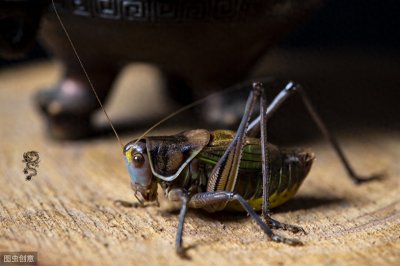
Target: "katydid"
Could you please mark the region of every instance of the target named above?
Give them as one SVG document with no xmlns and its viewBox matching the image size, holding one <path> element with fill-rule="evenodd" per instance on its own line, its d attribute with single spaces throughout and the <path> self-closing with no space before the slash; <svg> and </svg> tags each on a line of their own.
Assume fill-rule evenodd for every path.
<svg viewBox="0 0 400 266">
<path fill-rule="evenodd" d="M 179 217 L 179 223 L 176 241 L 176 252 L 183 253 L 182 239 L 184 220 L 188 208 L 201 208 L 211 212 L 221 211 L 226 209 L 241 211 L 245 210 L 255 221 L 272 241 L 294 245 L 302 245 L 301 241 L 281 236 L 274 233 L 271 229 L 283 229 L 295 233 L 304 231 L 301 227 L 293 225 L 282 223 L 271 218 L 270 209 L 284 203 L 293 197 L 309 172 L 315 156 L 311 151 L 299 149 L 281 149 L 267 142 L 267 134 L 266 127 L 268 119 L 287 97 L 295 92 L 299 92 L 311 116 L 325 136 L 329 139 L 334 149 L 343 163 L 351 179 L 357 183 L 372 180 L 378 176 L 363 177 L 357 176 L 334 137 L 329 132 L 319 117 L 299 84 L 290 81 L 267 108 L 264 85 L 254 81 L 252 90 L 249 95 L 241 122 L 236 132 L 225 130 L 210 131 L 202 129 L 190 130 L 171 136 L 152 136 L 133 141 L 125 145 L 124 150 L 125 159 L 131 179 L 131 186 L 139 203 L 157 201 L 157 185 L 161 185 L 167 198 L 172 201 L 180 201 L 182 205 Z M 261 97 L 260 104 L 260 116 L 249 124 L 251 115 L 258 97 Z M 248 132 L 259 128 L 261 138 L 247 137 Z M 254 211 L 262 211 L 262 220 Z"/>
<path fill-rule="evenodd" d="M 141 203 L 157 201 L 157 185 L 162 187 L 168 200 L 181 202 L 181 207 L 176 242 L 176 250 L 178 254 L 184 254 L 182 240 L 185 217 L 188 208 L 200 208 L 213 212 L 229 209 L 233 210 L 246 211 L 272 241 L 285 243 L 291 245 L 302 245 L 301 241 L 297 239 L 287 238 L 274 233 L 271 229 L 283 229 L 295 233 L 304 231 L 301 227 L 279 222 L 271 217 L 270 208 L 281 205 L 294 196 L 310 169 L 315 156 L 311 151 L 298 149 L 281 149 L 267 142 L 267 121 L 289 96 L 298 91 L 309 113 L 325 137 L 329 140 L 352 180 L 357 183 L 373 180 L 380 176 L 359 177 L 354 171 L 335 138 L 329 132 L 300 85 L 290 81 L 268 106 L 264 86 L 261 82 L 254 82 L 248 98 L 241 122 L 236 132 L 225 130 L 210 131 L 203 129 L 188 130 L 172 136 L 160 136 L 142 137 L 125 145 L 120 140 L 93 86 L 70 37 L 59 16 L 53 2 L 54 10 L 95 95 L 123 149 L 124 156 L 131 180 L 131 186 L 137 199 Z M 250 123 L 252 113 L 258 99 L 260 97 L 260 115 Z M 258 131 L 261 137 L 253 137 Z M 261 210 L 261 217 L 255 212 Z"/>
</svg>

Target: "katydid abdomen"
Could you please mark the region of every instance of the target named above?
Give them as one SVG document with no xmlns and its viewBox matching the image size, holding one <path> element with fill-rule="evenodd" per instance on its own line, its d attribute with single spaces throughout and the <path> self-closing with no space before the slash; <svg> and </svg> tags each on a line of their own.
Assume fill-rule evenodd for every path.
<svg viewBox="0 0 400 266">
<path fill-rule="evenodd" d="M 307 175 L 315 158 L 313 153 L 306 150 L 296 149 L 279 149 L 276 145 L 268 144 L 270 177 L 269 191 L 270 207 L 272 208 L 281 205 L 294 196 L 300 186 Z M 227 187 L 220 187 L 219 190 L 236 192 L 246 199 L 255 210 L 261 210 L 262 204 L 262 176 L 261 163 L 262 165 L 260 140 L 257 138 L 251 138 L 247 137 L 240 163 L 238 176 L 233 188 Z M 213 168 L 226 149 L 234 136 L 234 132 L 226 130 L 218 130 L 209 133 L 211 136 L 210 141 L 196 157 L 199 161 L 199 168 L 205 178 L 209 177 Z M 230 202 L 225 209 L 236 211 L 244 211 L 239 203 L 235 202 Z"/>
</svg>

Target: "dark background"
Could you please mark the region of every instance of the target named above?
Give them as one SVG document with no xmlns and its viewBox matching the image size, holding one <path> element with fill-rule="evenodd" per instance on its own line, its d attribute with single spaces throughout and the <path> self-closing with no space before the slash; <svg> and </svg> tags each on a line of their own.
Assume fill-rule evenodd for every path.
<svg viewBox="0 0 400 266">
<path fill-rule="evenodd" d="M 309 47 L 334 48 L 339 48 L 349 46 L 379 49 L 391 49 L 399 51 L 400 47 L 400 2 L 395 0 L 386 0 L 382 1 L 376 0 L 353 0 L 349 1 L 343 0 L 328 0 L 322 8 L 310 19 L 291 34 L 283 43 L 284 46 Z"/>
<path fill-rule="evenodd" d="M 284 69 L 275 73 L 267 68 L 263 74 L 268 73 L 283 79 L 292 78 L 307 86 L 307 91 L 311 99 L 316 105 L 318 111 L 330 127 L 336 131 L 350 131 L 360 132 L 371 128 L 397 132 L 400 128 L 400 110 L 398 102 L 400 98 L 400 5 L 399 0 L 327 0 L 321 8 L 277 45 L 285 50 L 309 51 L 318 60 L 310 61 L 293 58 L 283 58 L 284 64 L 289 65 L 289 69 Z M 320 136 L 298 99 L 290 99 L 286 105 L 271 120 L 269 133 L 273 141 L 280 143 L 292 138 L 297 139 Z M 32 51 L 23 59 L 8 61 L 0 58 L 0 68 L 40 58 L 46 58 L 52 56 L 37 43 Z M 334 51 L 333 56 L 325 58 L 330 51 Z"/>
<path fill-rule="evenodd" d="M 375 49 L 384 50 L 389 49 L 395 52 L 400 52 L 400 3 L 396 0 L 386 0 L 382 1 L 376 0 L 328 0 L 320 10 L 283 40 L 279 45 L 285 48 L 316 48 L 327 49 L 332 48 L 336 49 L 344 47 L 355 47 L 367 49 Z M 39 58 L 47 57 L 50 55 L 37 43 L 33 50 L 24 59 L 12 60 L 13 61 L 0 59 L 0 67 L 5 67 L 9 65 Z"/>
</svg>

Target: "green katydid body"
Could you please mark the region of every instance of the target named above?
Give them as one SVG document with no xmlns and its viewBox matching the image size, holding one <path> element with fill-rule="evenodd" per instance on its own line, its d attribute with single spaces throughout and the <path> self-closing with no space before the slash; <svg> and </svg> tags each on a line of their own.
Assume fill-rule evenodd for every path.
<svg viewBox="0 0 400 266">
<path fill-rule="evenodd" d="M 125 148 L 125 154 L 128 165 L 132 165 L 139 154 L 143 155 L 144 163 L 138 168 L 145 169 L 147 163 L 149 167 L 145 172 L 145 176 L 152 175 L 151 181 L 131 180 L 133 189 L 140 192 L 147 200 L 155 200 L 157 183 L 161 185 L 167 197 L 171 200 L 179 200 L 178 196 L 174 194 L 176 190 L 184 190 L 192 194 L 211 191 L 210 187 L 215 187 L 217 191 L 229 191 L 239 193 L 256 210 L 261 210 L 262 202 L 262 195 L 261 144 L 258 138 L 247 137 L 245 143 L 239 166 L 239 171 L 236 179 L 232 180 L 222 175 L 217 180 L 210 177 L 212 170 L 233 139 L 236 132 L 225 130 L 210 131 L 204 130 L 190 130 L 171 136 L 160 136 L 148 137 L 136 143 L 132 142 L 127 144 Z M 313 154 L 304 150 L 288 149 L 279 149 L 276 145 L 268 144 L 270 176 L 269 195 L 271 208 L 282 204 L 294 196 L 310 169 L 314 158 Z M 211 212 L 225 209 L 237 211 L 243 211 L 242 207 L 237 202 L 230 202 L 226 204 L 216 204 L 203 208 Z M 147 184 L 147 189 L 140 188 L 140 183 Z M 213 181 L 215 186 L 210 186 Z"/>
</svg>

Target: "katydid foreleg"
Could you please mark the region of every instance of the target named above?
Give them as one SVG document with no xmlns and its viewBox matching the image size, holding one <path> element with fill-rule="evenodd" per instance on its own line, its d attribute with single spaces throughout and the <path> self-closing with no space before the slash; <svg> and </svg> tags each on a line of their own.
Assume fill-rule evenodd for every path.
<svg viewBox="0 0 400 266">
<path fill-rule="evenodd" d="M 182 205 L 181 208 L 179 216 L 178 228 L 176 238 L 176 252 L 179 254 L 183 254 L 184 252 L 183 248 L 182 247 L 182 240 L 184 225 L 185 218 L 186 216 L 189 198 L 187 194 L 182 192 L 181 196 L 180 197 Z"/>
</svg>

